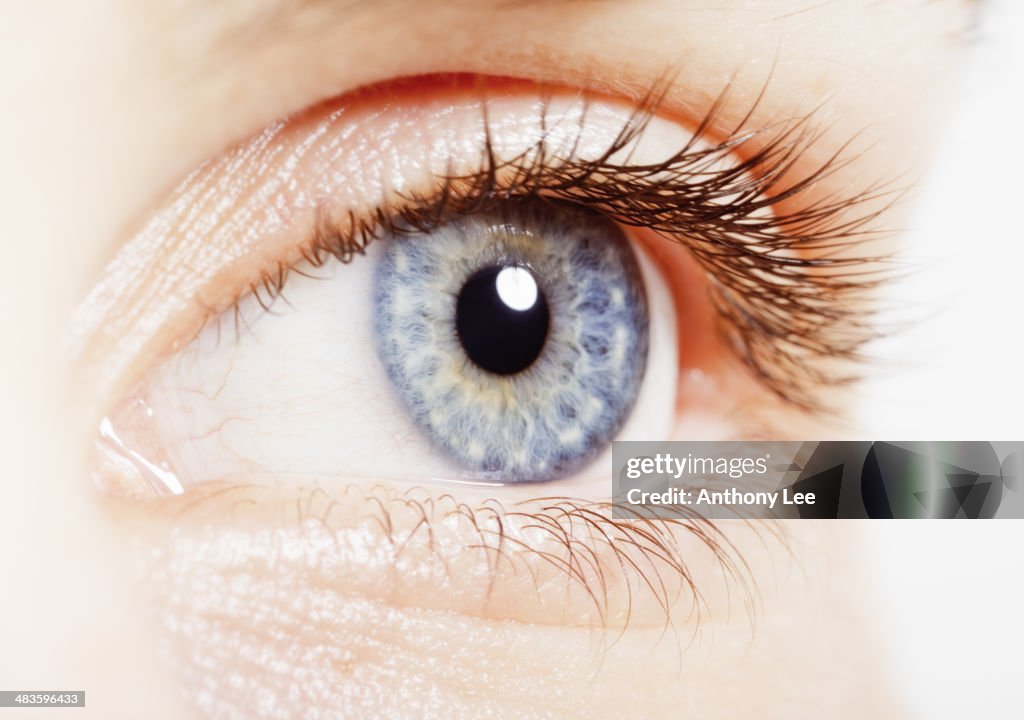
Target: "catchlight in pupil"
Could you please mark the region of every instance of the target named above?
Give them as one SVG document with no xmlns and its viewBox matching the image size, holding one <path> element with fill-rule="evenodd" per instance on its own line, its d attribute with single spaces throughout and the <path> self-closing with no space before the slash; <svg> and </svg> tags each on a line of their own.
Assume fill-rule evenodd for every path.
<svg viewBox="0 0 1024 720">
<path fill-rule="evenodd" d="M 519 266 L 490 267 L 477 272 L 467 280 L 459 293 L 456 308 L 456 327 L 459 339 L 469 359 L 484 370 L 500 375 L 511 375 L 527 369 L 542 352 L 548 334 L 550 315 L 544 294 L 538 288 L 536 280 L 528 269 Z"/>
</svg>

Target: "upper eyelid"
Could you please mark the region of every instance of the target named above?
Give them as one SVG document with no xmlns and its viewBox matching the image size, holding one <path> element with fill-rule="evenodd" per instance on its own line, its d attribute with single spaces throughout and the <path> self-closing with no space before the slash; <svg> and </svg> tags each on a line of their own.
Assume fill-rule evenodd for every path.
<svg viewBox="0 0 1024 720">
<path fill-rule="evenodd" d="M 85 316 L 93 315 L 90 319 L 83 321 L 78 317 L 73 324 L 77 337 L 73 338 L 74 351 L 79 355 L 88 350 L 88 344 L 94 340 L 94 335 L 98 336 L 98 342 L 111 342 L 104 337 L 111 337 L 115 343 L 119 331 L 118 319 L 94 311 L 87 301 Z M 150 358 L 155 350 L 147 349 L 159 344 L 158 339 L 150 339 L 149 344 L 144 347 L 128 348 L 121 353 L 123 359 L 119 361 L 119 355 L 107 349 L 104 353 L 105 364 L 101 370 L 108 376 L 99 381 L 114 382 L 120 382 L 119 388 L 123 393 L 132 383 L 130 378 L 120 371 L 119 362 L 129 363 L 134 361 L 136 366 L 141 366 L 142 361 L 135 358 L 144 351 Z M 232 303 L 238 296 L 226 297 L 228 291 L 222 288 L 220 292 L 220 300 L 208 297 L 201 301 L 202 315 L 208 318 L 230 307 Z M 745 143 L 757 144 L 760 140 L 759 134 L 755 131 L 743 131 L 742 137 L 737 137 L 738 127 L 731 137 L 719 142 L 718 146 L 722 152 L 734 152 Z M 653 110 L 661 98 L 660 92 L 668 86 L 657 86 L 650 92 L 646 101 L 640 104 L 634 112 L 634 119 L 644 117 L 644 113 L 649 118 L 654 116 Z M 270 134 L 267 139 L 272 142 L 274 134 L 280 131 L 282 126 L 279 122 L 271 127 Z M 279 272 L 279 265 L 271 265 L 271 273 L 275 278 Z M 166 251 L 160 249 L 159 243 L 148 252 L 153 254 Z M 226 248 L 218 253 L 228 252 L 239 256 L 239 251 L 230 248 Z M 712 123 L 709 121 L 702 124 L 698 124 L 698 128 L 710 129 Z M 127 267 L 130 277 L 138 274 L 134 266 Z M 208 196 L 212 191 L 216 195 L 217 187 L 205 189 Z M 261 283 L 269 279 L 264 277 L 256 281 L 251 281 L 250 284 Z M 192 262 L 188 256 L 182 258 L 178 262 Z M 754 109 L 749 107 L 745 117 L 749 118 Z M 297 246 L 292 245 L 295 250 L 295 259 L 299 260 Z M 245 257 L 246 262 L 253 263 L 251 254 Z M 142 341 L 135 337 L 128 337 L 141 345 Z M 187 196 L 177 201 L 192 202 Z M 183 338 L 177 337 L 177 345 L 183 343 Z M 267 287 L 273 287 L 273 278 L 271 278 Z M 180 276 L 187 281 L 188 277 L 187 273 Z M 191 333 L 197 332 L 199 327 L 193 327 Z M 108 400 L 113 393 L 105 394 Z M 214 201 L 208 197 L 207 202 Z M 715 104 L 716 109 L 720 104 Z M 745 138 L 743 142 L 739 141 Z"/>
<path fill-rule="evenodd" d="M 820 409 L 818 389 L 855 380 L 852 367 L 862 345 L 875 337 L 875 329 L 865 319 L 869 295 L 885 278 L 877 256 L 848 254 L 826 256 L 821 250 L 847 249 L 877 233 L 873 224 L 902 192 L 882 183 L 801 204 L 803 194 L 857 158 L 842 155 L 843 148 L 810 170 L 792 171 L 821 136 L 810 124 L 812 113 L 763 128 L 745 128 L 761 97 L 731 131 L 705 149 L 699 143 L 714 125 L 728 86 L 682 149 L 668 163 L 646 164 L 612 160 L 643 134 L 669 84 L 662 82 L 651 90 L 604 154 L 595 159 L 576 160 L 572 150 L 557 152 L 546 146 L 543 133 L 536 145 L 511 158 L 497 159 L 491 150 L 488 117 L 482 118 L 488 136 L 478 172 L 457 176 L 442 176 L 434 192 L 402 196 L 365 214 L 333 219 L 318 209 L 314 230 L 301 255 L 315 267 L 332 257 L 344 263 L 363 253 L 367 244 L 383 233 L 430 231 L 461 212 L 485 207 L 493 199 L 539 195 L 593 205 L 625 224 L 649 228 L 688 247 L 711 274 L 719 312 L 740 328 L 730 339 L 745 363 L 783 400 L 801 409 Z M 265 309 L 283 292 L 290 266 L 281 263 L 247 288 Z M 848 361 L 832 374 L 812 366 L 815 359 Z M 702 217 L 705 208 L 716 206 L 724 196 L 731 198 L 719 206 L 731 216 L 727 219 Z M 742 158 L 720 171 L 714 167 L 736 152 Z M 763 212 L 783 202 L 790 207 L 778 216 Z M 779 301 L 785 301 L 785 316 L 778 315 Z M 668 192 L 670 197 L 638 198 Z M 777 363 L 781 351 L 788 363 Z"/>
</svg>

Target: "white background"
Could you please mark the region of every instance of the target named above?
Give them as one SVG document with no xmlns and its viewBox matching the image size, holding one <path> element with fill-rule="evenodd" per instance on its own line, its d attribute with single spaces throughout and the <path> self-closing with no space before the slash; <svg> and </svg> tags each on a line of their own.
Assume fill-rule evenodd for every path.
<svg viewBox="0 0 1024 720">
<path fill-rule="evenodd" d="M 909 237 L 909 258 L 921 267 L 912 280 L 890 290 L 900 319 L 939 308 L 939 312 L 877 348 L 888 371 L 867 385 L 861 427 L 870 428 L 872 439 L 953 439 L 1024 440 L 1024 192 L 1024 1 L 985 0 L 966 78 L 950 80 L 963 100 L 950 120 L 937 163 L 918 202 Z M 1024 521 L 907 521 L 871 523 L 869 541 L 881 569 L 882 607 L 878 617 L 894 661 L 893 676 L 922 719 L 1024 719 Z"/>
</svg>

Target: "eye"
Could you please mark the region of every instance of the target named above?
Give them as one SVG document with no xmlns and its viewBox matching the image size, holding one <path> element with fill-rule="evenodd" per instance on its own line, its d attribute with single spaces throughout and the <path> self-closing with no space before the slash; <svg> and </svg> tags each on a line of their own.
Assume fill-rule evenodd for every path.
<svg viewBox="0 0 1024 720">
<path fill-rule="evenodd" d="M 848 240 L 842 218 L 856 202 L 813 201 L 808 208 L 774 212 L 773 193 L 792 203 L 828 166 L 784 182 L 800 148 L 798 132 L 784 129 L 742 155 L 751 133 L 717 143 L 653 112 L 653 104 L 633 105 L 518 87 L 487 92 L 457 84 L 399 85 L 362 93 L 282 122 L 196 171 L 133 241 L 193 269 L 184 308 L 159 301 L 159 287 L 149 289 L 166 325 L 148 348 L 159 359 L 103 422 L 100 433 L 101 479 L 109 487 L 179 493 L 191 484 L 251 477 L 332 477 L 518 484 L 576 479 L 593 494 L 604 473 L 601 463 L 613 439 L 720 438 L 765 431 L 761 415 L 787 397 L 803 398 L 832 378 L 819 361 L 834 365 L 863 341 L 852 303 L 862 286 L 847 279 L 856 258 L 806 258 L 803 248 Z M 737 427 L 734 415 L 742 404 L 746 426 Z"/>
</svg>

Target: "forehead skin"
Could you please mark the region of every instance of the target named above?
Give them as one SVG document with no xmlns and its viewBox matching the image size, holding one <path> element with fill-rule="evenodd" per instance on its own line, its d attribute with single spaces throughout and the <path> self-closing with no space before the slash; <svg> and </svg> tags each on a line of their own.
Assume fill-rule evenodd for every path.
<svg viewBox="0 0 1024 720">
<path fill-rule="evenodd" d="M 903 0 L 881 3 L 805 0 L 646 0 L 385 2 L 230 0 L 216 3 L 109 0 L 81 3 L 69 0 L 8 10 L 0 33 L 5 106 L 0 132 L 7 146 L 0 190 L 7 201 L 0 243 L 9 268 L 0 296 L 8 350 L 0 360 L 3 500 L 0 509 L 5 545 L 22 551 L 0 553 L 0 648 L 0 672 L 9 687 L 87 687 L 95 690 L 83 717 L 186 717 L 163 670 L 156 664 L 151 623 L 136 601 L 119 534 L 97 503 L 81 471 L 95 396 L 74 408 L 60 361 L 58 339 L 71 307 L 83 295 L 133 223 L 165 190 L 197 163 L 277 117 L 365 84 L 405 75 L 454 71 L 525 77 L 637 96 L 665 71 L 677 78 L 665 108 L 684 116 L 700 117 L 728 81 L 734 84 L 724 119 L 743 113 L 770 76 L 763 116 L 797 113 L 822 104 L 831 126 L 823 154 L 858 132 L 866 152 L 851 171 L 869 176 L 919 171 L 929 151 L 928 135 L 954 96 L 953 77 L 970 11 L 967 2 Z"/>
</svg>

